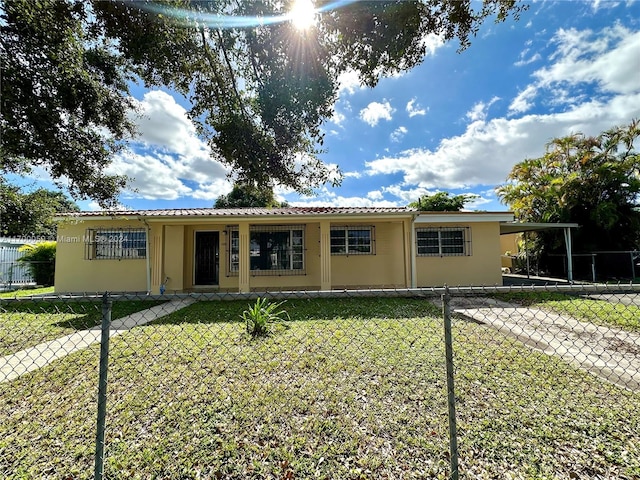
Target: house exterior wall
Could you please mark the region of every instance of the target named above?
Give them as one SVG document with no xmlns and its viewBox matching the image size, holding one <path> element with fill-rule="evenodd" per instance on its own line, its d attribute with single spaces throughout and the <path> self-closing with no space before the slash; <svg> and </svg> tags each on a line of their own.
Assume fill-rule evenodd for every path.
<svg viewBox="0 0 640 480">
<path fill-rule="evenodd" d="M 322 288 L 320 222 L 294 222 L 286 221 L 274 222 L 274 219 L 258 222 L 254 221 L 221 223 L 201 223 L 178 226 L 174 225 L 165 225 L 164 248 L 165 272 L 162 276 L 168 276 L 167 291 L 190 291 L 205 290 L 215 288 L 208 286 L 199 286 L 194 284 L 195 232 L 202 231 L 218 232 L 220 240 L 219 261 L 219 284 L 216 288 L 222 291 L 236 291 L 239 287 L 239 273 L 229 271 L 229 250 L 227 228 L 242 223 L 254 225 L 303 225 L 305 229 L 305 274 L 290 274 L 284 273 L 271 275 L 249 271 L 250 290 L 317 289 Z M 409 223 L 400 221 L 392 222 L 328 222 L 333 225 L 366 226 L 375 226 L 375 255 L 331 255 L 330 264 L 331 284 L 333 288 L 380 286 L 391 286 L 402 287 L 407 286 L 409 259 L 405 254 L 404 243 L 408 244 L 406 233 Z M 179 271 L 183 272 L 182 283 L 173 281 Z M 182 238 L 175 237 L 180 229 L 184 231 Z M 183 246 L 183 256 L 179 255 L 181 241 Z"/>
<path fill-rule="evenodd" d="M 215 223 L 201 223 L 184 226 L 183 289 L 189 291 L 205 290 L 214 288 L 224 291 L 237 291 L 239 287 L 239 272 L 229 272 L 229 248 L 228 227 L 243 224 L 256 224 L 256 222 L 239 222 L 235 220 L 225 224 Z M 249 271 L 249 281 L 251 290 L 314 289 L 320 288 L 320 275 L 319 240 L 320 236 L 319 223 L 281 221 L 276 223 L 272 218 L 270 222 L 261 222 L 260 225 L 271 225 L 275 226 L 288 225 L 300 225 L 305 227 L 305 274 L 289 274 L 285 273 L 270 275 L 263 272 L 259 274 Z M 205 286 L 199 286 L 194 283 L 195 235 L 199 231 L 219 232 L 219 283 L 217 287 Z M 175 290 L 170 278 L 166 290 Z M 176 258 L 178 249 L 167 245 L 164 250 L 169 249 L 175 252 Z"/>
<path fill-rule="evenodd" d="M 509 234 L 501 235 L 500 238 L 501 261 L 502 267 L 513 269 L 513 265 L 512 256 L 516 256 L 519 252 L 519 248 L 518 243 L 522 237 L 522 233 L 518 233 L 514 234 Z M 509 255 L 506 253 L 509 252 Z"/>
<path fill-rule="evenodd" d="M 331 282 L 333 288 L 401 287 L 407 287 L 406 265 L 403 222 L 364 222 L 360 223 L 349 223 L 349 226 L 373 226 L 375 230 L 375 254 L 349 255 L 331 255 Z"/>
<path fill-rule="evenodd" d="M 345 288 L 410 287 L 412 282 L 412 264 L 415 264 L 414 277 L 418 287 L 449 285 L 488 285 L 501 284 L 501 251 L 498 221 L 459 223 L 421 223 L 415 228 L 446 227 L 468 227 L 471 239 L 471 256 L 410 256 L 417 250 L 410 217 L 398 218 L 376 218 L 373 214 L 367 222 L 360 218 L 344 219 L 326 216 L 317 219 L 270 217 L 197 219 L 191 218 L 150 219 L 146 222 L 138 219 L 81 219 L 76 223 L 67 221 L 60 224 L 59 229 L 55 287 L 57 292 L 112 291 L 146 292 L 148 283 L 153 293 L 158 293 L 163 283 L 167 292 L 272 290 Z M 252 225 L 280 227 L 304 224 L 304 272 L 293 274 L 286 271 L 252 271 L 248 260 L 250 248 L 247 238 Z M 89 229 L 148 228 L 148 258 L 86 260 L 84 235 Z M 194 277 L 196 232 L 217 232 L 219 243 L 218 285 L 196 285 Z M 375 254 L 330 254 L 331 226 L 374 227 Z M 244 235 L 241 252 L 247 259 L 238 271 L 229 272 L 230 226 Z"/>
<path fill-rule="evenodd" d="M 88 220 L 77 223 L 62 223 L 58 225 L 58 230 L 56 256 L 55 291 L 65 293 L 114 291 L 146 292 L 147 288 L 146 265 L 146 259 L 142 258 L 122 259 L 95 259 L 91 260 L 85 259 L 87 229 L 145 228 L 144 223 L 136 219 L 126 220 L 92 221 Z"/>
<path fill-rule="evenodd" d="M 481 222 L 466 224 L 425 224 L 420 227 L 470 227 L 471 239 L 471 256 L 417 256 L 416 263 L 417 286 L 422 287 L 447 285 L 452 286 L 483 285 L 502 285 L 499 233 L 499 222 Z"/>
</svg>

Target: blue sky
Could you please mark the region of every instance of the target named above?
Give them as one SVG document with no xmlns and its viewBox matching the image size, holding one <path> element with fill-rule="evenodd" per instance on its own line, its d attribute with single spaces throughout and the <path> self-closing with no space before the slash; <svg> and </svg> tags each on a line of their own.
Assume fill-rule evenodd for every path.
<svg viewBox="0 0 640 480">
<path fill-rule="evenodd" d="M 514 163 L 543 155 L 545 144 L 552 138 L 578 132 L 592 135 L 640 116 L 640 3 L 621 1 L 534 1 L 518 22 L 485 23 L 469 48 L 457 54 L 458 43 L 443 44 L 438 38 L 425 39 L 431 50 L 420 66 L 399 76 L 383 79 L 374 89 L 360 88 L 352 74 L 343 76 L 334 116 L 323 124 L 326 135 L 322 161 L 338 165 L 345 175 L 341 187 L 320 187 L 314 197 L 303 197 L 291 191 L 276 189 L 277 196 L 295 206 L 403 206 L 422 195 L 443 191 L 478 194 L 479 199 L 466 207 L 470 210 L 506 210 L 495 195 L 494 188 L 503 182 Z M 113 162 L 112 171 L 132 177 L 132 191 L 124 192 L 119 199 L 123 206 L 134 209 L 211 207 L 218 196 L 231 190 L 226 167 L 210 158 L 205 144 L 185 117 L 185 100 L 165 90 L 148 91 L 136 86 L 132 91 L 144 115 L 137 119 L 141 136 Z M 52 187 L 48 181 L 27 179 L 31 186 Z M 98 208 L 92 201 L 79 201 L 83 209 Z M 35 171 L 34 176 L 45 179 L 43 171 Z"/>
</svg>

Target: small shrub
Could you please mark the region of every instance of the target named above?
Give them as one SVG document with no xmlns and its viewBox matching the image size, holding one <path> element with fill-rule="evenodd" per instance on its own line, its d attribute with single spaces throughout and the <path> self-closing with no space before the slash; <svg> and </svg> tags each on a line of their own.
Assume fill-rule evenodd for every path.
<svg viewBox="0 0 640 480">
<path fill-rule="evenodd" d="M 45 286 L 50 286 L 54 284 L 55 270 L 56 241 L 46 241 L 33 245 L 24 245 L 18 250 L 25 253 L 17 261 L 26 264 L 36 283 Z"/>
<path fill-rule="evenodd" d="M 273 303 L 269 303 L 267 299 L 259 297 L 255 304 L 244 311 L 241 316 L 246 325 L 247 331 L 251 337 L 265 336 L 272 333 L 274 326 L 279 325 L 284 327 L 288 327 L 285 321 L 285 317 L 290 320 L 289 314 L 285 310 L 279 308 L 286 302 Z"/>
</svg>

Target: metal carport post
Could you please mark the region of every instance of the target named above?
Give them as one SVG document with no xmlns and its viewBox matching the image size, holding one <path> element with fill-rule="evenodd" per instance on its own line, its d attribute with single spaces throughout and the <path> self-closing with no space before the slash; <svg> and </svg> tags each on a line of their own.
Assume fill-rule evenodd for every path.
<svg viewBox="0 0 640 480">
<path fill-rule="evenodd" d="M 564 233 L 565 245 L 567 253 L 567 280 L 571 283 L 573 283 L 573 274 L 572 255 L 572 251 L 571 232 L 570 227 L 564 227 Z"/>
<path fill-rule="evenodd" d="M 503 235 L 517 233 L 523 233 L 531 231 L 536 231 L 549 230 L 559 228 L 563 228 L 565 244 L 567 255 L 567 279 L 571 284 L 573 281 L 572 244 L 571 233 L 571 228 L 577 228 L 580 226 L 576 223 L 545 223 L 523 222 L 505 222 L 500 224 L 500 234 Z M 526 253 L 528 261 L 528 250 Z"/>
</svg>

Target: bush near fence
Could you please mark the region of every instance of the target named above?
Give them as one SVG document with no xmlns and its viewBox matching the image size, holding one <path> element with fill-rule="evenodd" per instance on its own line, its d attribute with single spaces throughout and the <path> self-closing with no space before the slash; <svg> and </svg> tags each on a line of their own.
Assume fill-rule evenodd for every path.
<svg viewBox="0 0 640 480">
<path fill-rule="evenodd" d="M 0 290 L 5 289 L 11 289 L 19 286 L 41 284 L 53 285 L 53 273 L 55 266 L 55 246 L 53 255 L 50 254 L 44 258 L 33 258 L 26 260 L 19 260 L 25 258 L 25 252 L 21 249 L 26 245 L 33 245 L 45 243 L 51 243 L 49 238 L 35 237 L 0 237 Z M 40 275 L 33 275 L 37 271 Z"/>
<path fill-rule="evenodd" d="M 631 479 L 640 477 L 640 289 L 632 287 L 564 286 L 313 292 L 273 292 L 262 294 L 52 296 L 34 299 L 0 299 L 0 475 L 4 478 L 324 478 L 328 479 L 397 478 L 553 478 Z M 261 297 L 281 304 L 288 315 L 272 324 L 266 335 L 251 336 L 242 315 Z"/>
</svg>

